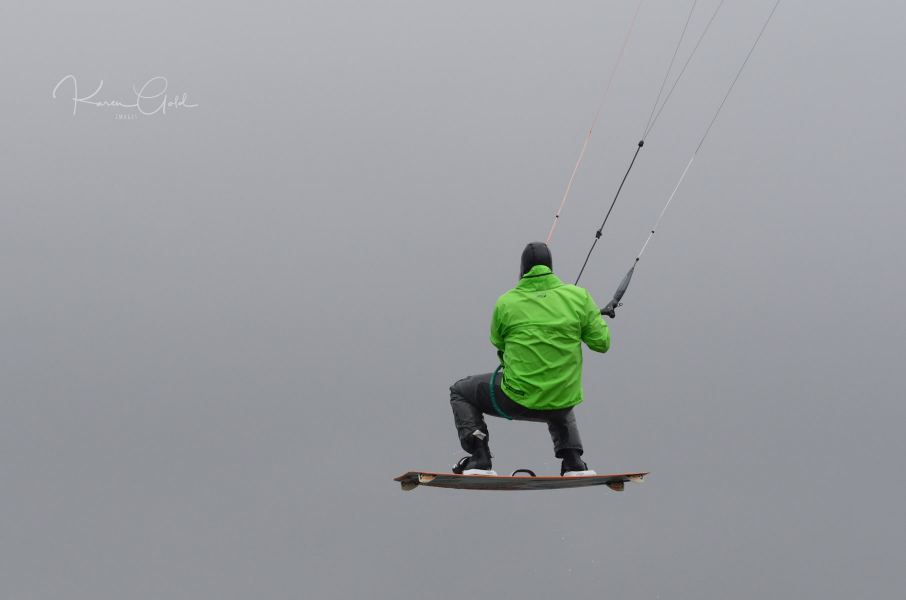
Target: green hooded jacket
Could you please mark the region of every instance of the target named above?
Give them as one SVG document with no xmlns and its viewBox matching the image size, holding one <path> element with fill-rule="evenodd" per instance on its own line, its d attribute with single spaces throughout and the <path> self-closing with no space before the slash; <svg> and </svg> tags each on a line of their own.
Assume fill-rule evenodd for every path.
<svg viewBox="0 0 906 600">
<path fill-rule="evenodd" d="M 583 398 L 581 379 L 582 365 L 582 341 L 592 350 L 604 353 L 610 348 L 610 333 L 598 307 L 585 289 L 564 283 L 546 265 L 535 265 L 523 276 L 517 286 L 500 297 L 496 303 L 490 329 L 490 340 L 499 351 L 504 367 L 501 387 L 510 399 L 530 409 L 543 410 L 563 409 L 579 404 Z"/>
</svg>

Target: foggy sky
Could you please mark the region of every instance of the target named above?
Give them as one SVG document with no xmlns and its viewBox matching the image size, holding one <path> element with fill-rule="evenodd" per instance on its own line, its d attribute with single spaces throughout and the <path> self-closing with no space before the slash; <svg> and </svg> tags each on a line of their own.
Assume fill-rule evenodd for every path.
<svg viewBox="0 0 906 600">
<path fill-rule="evenodd" d="M 650 479 L 619 494 L 603 489 L 502 493 L 421 489 L 404 494 L 391 478 L 409 469 L 447 469 L 461 456 L 447 399 L 451 382 L 497 366 L 487 335 L 494 300 L 515 284 L 521 247 L 545 236 L 634 9 L 635 2 L 160 2 L 142 5 L 86 2 L 5 2 L 0 12 L 2 158 L 0 216 L 0 353 L 0 599 L 16 600 L 127 598 L 844 598 L 895 597 L 906 587 L 903 366 L 904 208 L 906 8 L 896 2 L 783 1 L 646 253 L 612 328 L 612 351 L 585 354 L 585 402 L 576 410 L 590 466 L 600 472 L 651 470 Z M 630 265 L 773 3 L 727 1 L 641 153 L 582 281 L 602 306 Z M 555 272 L 573 280 L 645 124 L 690 3 L 652 0 L 644 5 L 552 244 Z M 73 106 L 50 91 L 66 75 L 114 100 L 157 75 L 198 106 L 122 121 L 113 107 Z M 496 470 L 558 470 L 544 425 L 489 422 Z M 679 57 L 683 60 L 717 1 L 701 0 Z"/>
</svg>

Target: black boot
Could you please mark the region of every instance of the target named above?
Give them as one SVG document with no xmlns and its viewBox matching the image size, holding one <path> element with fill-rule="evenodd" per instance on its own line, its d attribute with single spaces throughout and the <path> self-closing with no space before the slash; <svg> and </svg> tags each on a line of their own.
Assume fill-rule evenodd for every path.
<svg viewBox="0 0 906 600">
<path fill-rule="evenodd" d="M 486 439 L 476 439 L 473 451 L 471 455 L 463 458 L 452 468 L 452 472 L 456 474 L 473 475 L 497 475 L 492 469 L 491 455 L 488 443 Z"/>
<path fill-rule="evenodd" d="M 561 476 L 581 476 L 596 475 L 596 471 L 589 470 L 587 465 L 581 458 L 581 453 L 576 450 L 564 450 L 559 453 L 562 459 L 561 468 Z"/>
</svg>

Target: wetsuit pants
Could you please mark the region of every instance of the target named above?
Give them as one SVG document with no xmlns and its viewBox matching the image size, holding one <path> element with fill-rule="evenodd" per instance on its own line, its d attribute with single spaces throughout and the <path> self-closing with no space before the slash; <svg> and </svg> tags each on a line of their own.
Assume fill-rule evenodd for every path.
<svg viewBox="0 0 906 600">
<path fill-rule="evenodd" d="M 472 454 L 477 438 L 474 433 L 477 429 L 487 436 L 489 431 L 482 415 L 500 416 L 491 403 L 489 384 L 494 374 L 486 373 L 467 377 L 456 382 L 450 388 L 450 399 L 456 427 L 462 447 L 466 451 Z M 562 459 L 561 452 L 565 450 L 577 450 L 581 456 L 583 450 L 574 413 L 573 408 L 554 410 L 535 410 L 526 408 L 507 397 L 500 387 L 502 374 L 498 374 L 495 384 L 495 400 L 502 411 L 514 420 L 541 422 L 547 423 L 552 440 L 556 456 Z"/>
</svg>

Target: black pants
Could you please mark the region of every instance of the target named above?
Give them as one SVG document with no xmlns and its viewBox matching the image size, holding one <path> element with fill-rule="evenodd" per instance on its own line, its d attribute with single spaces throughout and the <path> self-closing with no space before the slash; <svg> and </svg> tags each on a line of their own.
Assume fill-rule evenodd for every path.
<svg viewBox="0 0 906 600">
<path fill-rule="evenodd" d="M 474 433 L 477 429 L 487 436 L 488 430 L 483 415 L 500 416 L 492 405 L 489 386 L 493 373 L 486 373 L 467 377 L 456 382 L 450 388 L 450 399 L 457 431 L 463 450 L 472 453 L 477 439 Z M 507 397 L 500 387 L 501 374 L 497 375 L 494 397 L 499 407 L 514 420 L 542 422 L 547 423 L 557 457 L 562 459 L 561 452 L 565 450 L 577 450 L 581 456 L 583 450 L 574 413 L 572 408 L 556 410 L 534 410 L 526 408 Z"/>
</svg>

